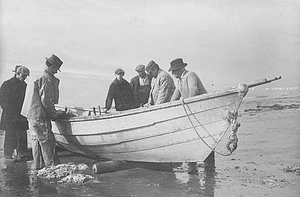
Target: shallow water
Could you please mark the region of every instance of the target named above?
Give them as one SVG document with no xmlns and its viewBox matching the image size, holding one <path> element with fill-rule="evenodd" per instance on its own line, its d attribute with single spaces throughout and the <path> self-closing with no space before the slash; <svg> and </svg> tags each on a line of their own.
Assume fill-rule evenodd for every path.
<svg viewBox="0 0 300 197">
<path fill-rule="evenodd" d="M 196 166 L 198 172 L 191 174 L 187 173 L 192 169 L 188 165 L 137 163 L 132 163 L 132 168 L 115 172 L 100 174 L 93 174 L 91 169 L 92 165 L 95 161 L 87 159 L 77 155 L 67 154 L 60 152 L 62 162 L 86 163 L 90 168 L 82 173 L 92 175 L 95 179 L 79 184 L 57 183 L 57 180 L 49 180 L 38 177 L 31 167 L 33 161 L 21 162 L 16 162 L 12 160 L 5 159 L 1 156 L 0 163 L 1 172 L 0 181 L 1 195 L 4 196 L 214 196 L 215 178 L 215 171 L 214 162 Z M 1 140 L 3 140 L 3 134 L 1 134 Z"/>
<path fill-rule="evenodd" d="M 285 172 L 284 169 L 288 166 L 299 163 L 300 156 L 298 143 L 300 128 L 297 120 L 300 116 L 299 109 L 282 108 L 281 110 L 271 107 L 277 104 L 284 106 L 292 104 L 299 104 L 299 98 L 290 99 L 268 99 L 257 101 L 246 101 L 241 107 L 239 120 L 242 124 L 239 134 L 239 147 L 230 157 L 223 157 L 216 153 L 216 160 L 197 165 L 195 169 L 185 164 L 167 164 L 133 163 L 129 169 L 100 174 L 94 174 L 91 167 L 96 161 L 66 152 L 59 152 L 61 162 L 86 163 L 90 168 L 81 173 L 92 175 L 94 179 L 81 184 L 58 183 L 57 180 L 49 180 L 38 177 L 32 169 L 32 161 L 20 162 L 4 159 L 3 150 L 4 133 L 0 131 L 0 196 L 93 196 L 111 197 L 116 196 L 141 196 L 149 197 L 168 196 L 172 197 L 199 196 L 297 196 L 300 175 Z M 256 106 L 272 106 L 264 110 L 248 110 L 259 108 Z M 252 130 L 255 125 L 256 129 Z"/>
</svg>

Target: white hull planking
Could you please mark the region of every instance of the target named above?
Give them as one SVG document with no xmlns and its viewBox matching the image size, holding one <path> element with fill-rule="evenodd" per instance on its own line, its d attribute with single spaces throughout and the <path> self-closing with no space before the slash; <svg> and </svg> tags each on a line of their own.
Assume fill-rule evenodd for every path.
<svg viewBox="0 0 300 197">
<path fill-rule="evenodd" d="M 53 130 L 57 142 L 66 149 L 96 158 L 105 158 L 115 160 L 140 161 L 151 162 L 189 162 L 204 161 L 206 157 L 211 153 L 211 148 L 215 148 L 225 132 L 229 129 L 230 123 L 224 118 L 228 115 L 228 111 L 235 112 L 243 98 L 238 92 L 237 92 L 202 100 L 200 95 L 192 99 L 186 99 L 184 105 L 180 103 L 181 101 L 163 104 L 158 107 L 154 107 L 147 109 L 138 109 L 121 112 L 117 115 L 105 115 L 86 118 L 82 120 L 77 119 L 66 121 L 56 122 Z M 202 142 L 200 135 L 206 143 Z M 191 115 L 190 110 L 195 114 Z"/>
</svg>

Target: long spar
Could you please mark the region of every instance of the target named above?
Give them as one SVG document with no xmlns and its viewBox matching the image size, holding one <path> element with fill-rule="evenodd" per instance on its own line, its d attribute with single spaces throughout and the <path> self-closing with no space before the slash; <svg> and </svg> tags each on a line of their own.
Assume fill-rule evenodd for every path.
<svg viewBox="0 0 300 197">
<path fill-rule="evenodd" d="M 261 85 L 269 83 L 273 81 L 275 81 L 281 79 L 281 76 L 276 76 L 278 77 L 268 78 L 267 78 L 255 81 L 249 84 L 246 85 L 250 88 Z"/>
</svg>

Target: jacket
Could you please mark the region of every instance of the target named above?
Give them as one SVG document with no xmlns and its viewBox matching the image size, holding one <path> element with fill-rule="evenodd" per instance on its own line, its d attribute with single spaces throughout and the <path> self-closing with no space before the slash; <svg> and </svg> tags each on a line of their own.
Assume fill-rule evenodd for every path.
<svg viewBox="0 0 300 197">
<path fill-rule="evenodd" d="M 163 70 L 161 69 L 159 69 L 157 77 L 152 79 L 151 85 L 151 89 L 149 97 L 148 102 L 149 103 L 153 105 L 165 103 L 170 101 L 173 93 L 175 89 L 175 85 L 173 80 L 171 76 Z"/>
<path fill-rule="evenodd" d="M 58 104 L 59 94 L 59 84 L 60 80 L 53 75 L 49 73 L 45 70 L 43 76 L 33 82 L 33 89 L 31 93 L 28 94 L 28 98 L 29 99 L 25 100 L 24 106 L 21 113 L 29 119 L 45 121 L 49 121 L 49 120 L 53 119 L 57 112 L 55 108 L 55 104 Z"/>
<path fill-rule="evenodd" d="M 194 72 L 188 71 L 186 70 L 183 74 L 182 78 L 178 80 L 178 84 L 173 95 L 171 99 L 171 101 L 178 100 L 181 98 L 183 99 L 207 93 L 207 92 L 202 83 L 200 79 Z"/>
<path fill-rule="evenodd" d="M 149 85 L 145 85 L 150 87 L 144 87 L 140 85 L 140 83 L 139 76 L 137 75 L 131 79 L 130 84 L 134 93 L 135 98 L 137 103 L 141 105 L 142 105 L 148 102 L 148 100 L 151 88 L 151 83 L 152 79 L 150 75 L 147 75 L 148 81 L 149 81 Z"/>
<path fill-rule="evenodd" d="M 20 115 L 24 100 L 27 85 L 25 82 L 18 79 L 15 76 L 2 83 L 0 90 L 0 105 L 3 110 L 1 118 L 0 128 L 5 130 L 8 127 L 12 127 L 14 128 L 27 130 L 28 128 L 28 124 L 27 119 Z"/>
<path fill-rule="evenodd" d="M 137 106 L 134 96 L 133 91 L 129 83 L 124 79 L 122 79 L 122 81 L 115 79 L 110 85 L 106 100 L 105 108 L 108 110 L 111 108 L 113 100 L 114 100 L 115 104 L 115 107 L 117 111 L 121 111 L 130 109 L 138 107 Z"/>
</svg>

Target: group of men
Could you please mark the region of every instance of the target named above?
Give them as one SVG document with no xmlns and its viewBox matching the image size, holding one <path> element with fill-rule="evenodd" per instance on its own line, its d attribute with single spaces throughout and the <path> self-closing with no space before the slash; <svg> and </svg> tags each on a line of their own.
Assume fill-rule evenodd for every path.
<svg viewBox="0 0 300 197">
<path fill-rule="evenodd" d="M 186 98 L 207 93 L 200 79 L 196 73 L 186 70 L 187 63 L 184 63 L 182 58 L 177 58 L 170 62 L 169 72 L 179 81 L 176 87 L 173 80 L 173 79 L 169 74 L 159 67 L 159 66 L 155 61 L 151 60 L 147 66 L 138 65 L 135 70 L 139 74 L 131 79 L 130 83 L 123 78 L 125 74 L 124 70 L 118 68 L 115 72 L 116 79 L 110 85 L 107 96 L 104 111 L 105 113 L 110 109 L 114 100 L 115 104 L 116 111 L 121 111 L 146 106 L 155 105 Z"/>
<path fill-rule="evenodd" d="M 46 64 L 43 75 L 33 82 L 32 90 L 24 101 L 27 84 L 26 85 L 25 80 L 30 73 L 27 67 L 19 65 L 14 69 L 15 74 L 12 78 L 6 81 L 1 85 L 0 92 L 0 105 L 3 110 L 1 118 L 0 129 L 5 130 L 4 154 L 6 158 L 13 158 L 14 152 L 16 152 L 15 158 L 19 160 L 27 159 L 28 155 L 27 150 L 27 130 L 30 129 L 32 140 L 32 153 L 34 164 L 33 168 L 37 169 L 58 164 L 59 160 L 55 151 L 55 139 L 52 130 L 51 120 L 67 117 L 66 111 L 56 109 L 54 105 L 58 103 L 59 95 L 59 86 L 60 80 L 54 76 L 59 71 L 63 63 L 55 54 L 45 60 Z M 116 110 L 121 111 L 141 107 L 146 107 L 195 96 L 206 93 L 206 91 L 199 77 L 195 73 L 184 69 L 187 65 L 180 57 L 170 62 L 169 72 L 179 80 L 176 89 L 172 77 L 160 67 L 155 61 L 151 60 L 147 66 L 139 65 L 135 69 L 138 75 L 132 78 L 129 84 L 123 77 L 125 73 L 123 69 L 117 69 L 115 72 L 116 79 L 110 85 L 107 96 L 104 111 L 107 112 L 111 107 L 114 100 Z"/>
<path fill-rule="evenodd" d="M 35 169 L 40 169 L 46 166 L 58 165 L 59 161 L 55 151 L 55 139 L 52 130 L 51 120 L 54 120 L 66 116 L 65 111 L 55 109 L 55 104 L 58 104 L 59 92 L 59 84 L 60 80 L 54 76 L 60 68 L 63 63 L 54 53 L 52 56 L 46 59 L 44 72 L 42 76 L 34 81 L 32 88 L 32 91 L 28 98 L 24 100 L 27 85 L 24 81 L 30 73 L 29 69 L 24 66 L 16 66 L 15 71 L 14 69 L 15 74 L 12 78 L 6 81 L 1 85 L 0 92 L 0 105 L 3 110 L 1 118 L 1 129 L 5 130 L 4 151 L 5 158 L 10 159 L 14 158 L 17 160 L 27 160 L 28 155 L 27 150 L 27 135 L 28 125 L 31 132 L 32 142 L 32 153 Z"/>
</svg>

